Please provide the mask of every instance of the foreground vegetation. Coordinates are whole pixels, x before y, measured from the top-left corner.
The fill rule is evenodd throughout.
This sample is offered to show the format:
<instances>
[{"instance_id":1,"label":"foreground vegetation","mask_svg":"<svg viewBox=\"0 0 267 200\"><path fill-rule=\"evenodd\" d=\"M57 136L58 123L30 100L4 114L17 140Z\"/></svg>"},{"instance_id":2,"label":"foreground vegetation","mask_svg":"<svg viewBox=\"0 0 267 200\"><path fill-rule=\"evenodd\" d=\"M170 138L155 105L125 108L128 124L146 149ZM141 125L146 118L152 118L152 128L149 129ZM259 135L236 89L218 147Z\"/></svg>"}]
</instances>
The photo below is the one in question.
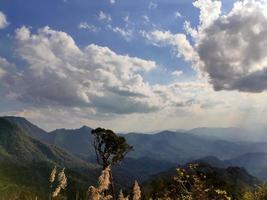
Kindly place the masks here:
<instances>
[{"instance_id":1,"label":"foreground vegetation","mask_svg":"<svg viewBox=\"0 0 267 200\"><path fill-rule=\"evenodd\" d=\"M177 168L176 175L171 178L168 183L159 183L161 186L152 192L143 194L142 189L136 181L131 190L119 190L114 197L113 195L111 185L111 167L109 166L104 169L101 174L96 185L89 186L87 193L87 195L82 198L77 196L77 193L75 199L88 200L146 200L150 199L155 200L225 200L238 199L233 197L224 190L213 186L209 184L205 174L198 172L198 164L191 164L188 169ZM49 177L47 177L47 184L42 187L50 188L47 200L67 200L73 198L68 198L66 191L68 184L68 179L64 172L64 169L59 169L53 168ZM1 200L33 200L46 199L44 198L40 198L40 196L26 187L20 188L22 191L19 195L17 192L17 186L13 185L14 192L12 195L12 190L9 190L9 194L0 197ZM262 185L249 190L245 191L238 200L267 200L267 185ZM1 188L1 191L3 191L8 188Z\"/></svg>"},{"instance_id":2,"label":"foreground vegetation","mask_svg":"<svg viewBox=\"0 0 267 200\"><path fill-rule=\"evenodd\" d=\"M149 195L142 196L142 193L138 183L135 180L131 193L126 194L125 195L121 189L115 198L111 188L111 167L107 166L102 172L98 180L97 186L89 186L87 200L139 200L143 199L154 200L231 200L238 199L229 195L228 195L226 191L207 184L206 177L204 173L198 173L198 164L190 164L188 169L176 168L176 175L171 178L170 182L166 185L161 185L161 188L157 188L158 190L153 192ZM267 200L267 185L263 185L256 187L252 190L245 191L239 199L240 200ZM51 191L51 199L68 199L60 194L61 189L65 189L66 183L66 178L61 178L65 176L59 173L59 178L58 185L56 186L54 191ZM55 172L56 171L52 170L50 178L55 179ZM62 173L63 171L59 172Z\"/></svg>"}]
</instances>

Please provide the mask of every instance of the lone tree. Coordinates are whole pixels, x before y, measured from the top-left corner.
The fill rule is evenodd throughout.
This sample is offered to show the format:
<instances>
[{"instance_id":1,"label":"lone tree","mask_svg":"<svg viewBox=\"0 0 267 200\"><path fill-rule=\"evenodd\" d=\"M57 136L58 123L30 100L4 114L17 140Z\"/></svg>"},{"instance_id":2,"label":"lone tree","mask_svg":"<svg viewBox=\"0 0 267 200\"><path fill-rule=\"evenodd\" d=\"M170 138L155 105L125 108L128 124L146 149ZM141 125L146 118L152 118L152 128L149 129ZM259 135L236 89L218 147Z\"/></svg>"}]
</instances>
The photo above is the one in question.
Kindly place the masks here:
<instances>
[{"instance_id":1,"label":"lone tree","mask_svg":"<svg viewBox=\"0 0 267 200\"><path fill-rule=\"evenodd\" d=\"M101 128L97 128L91 131L91 132L94 137L93 145L95 150L96 155L97 163L102 166L104 171L109 165L111 167L116 164L123 160L126 154L134 148L128 144L125 138L117 135L111 130ZM111 182L112 190L112 195L116 200L115 195L115 188L111 169L110 172L109 170Z\"/></svg>"},{"instance_id":2,"label":"lone tree","mask_svg":"<svg viewBox=\"0 0 267 200\"><path fill-rule=\"evenodd\" d=\"M123 160L126 154L134 148L128 144L125 138L117 135L111 130L101 128L97 128L91 131L91 132L94 137L93 145L95 150L96 155L97 163L103 167L103 169L104 169L110 165L112 166L118 163Z\"/></svg>"}]
</instances>

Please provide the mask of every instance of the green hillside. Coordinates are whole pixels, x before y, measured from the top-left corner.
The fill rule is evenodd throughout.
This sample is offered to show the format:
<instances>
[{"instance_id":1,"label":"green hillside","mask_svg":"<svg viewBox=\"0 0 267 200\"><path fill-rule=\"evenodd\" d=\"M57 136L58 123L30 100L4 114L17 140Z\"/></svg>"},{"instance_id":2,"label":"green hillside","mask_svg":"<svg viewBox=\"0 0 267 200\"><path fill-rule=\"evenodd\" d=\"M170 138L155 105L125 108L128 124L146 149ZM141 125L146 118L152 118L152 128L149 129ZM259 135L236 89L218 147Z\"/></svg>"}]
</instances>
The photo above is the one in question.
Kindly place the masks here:
<instances>
[{"instance_id":1,"label":"green hillside","mask_svg":"<svg viewBox=\"0 0 267 200\"><path fill-rule=\"evenodd\" d=\"M98 168L94 165L89 164L72 155L57 147L46 144L32 138L16 125L5 119L0 118L0 186L0 199L10 198L10 195L19 196L30 196L38 195L39 198L47 198L48 192L48 178L51 170L55 165L60 168L65 167L69 185L65 195L70 197L79 193L79 195L85 195L88 186L96 182L96 178L99 174Z\"/></svg>"}]
</instances>

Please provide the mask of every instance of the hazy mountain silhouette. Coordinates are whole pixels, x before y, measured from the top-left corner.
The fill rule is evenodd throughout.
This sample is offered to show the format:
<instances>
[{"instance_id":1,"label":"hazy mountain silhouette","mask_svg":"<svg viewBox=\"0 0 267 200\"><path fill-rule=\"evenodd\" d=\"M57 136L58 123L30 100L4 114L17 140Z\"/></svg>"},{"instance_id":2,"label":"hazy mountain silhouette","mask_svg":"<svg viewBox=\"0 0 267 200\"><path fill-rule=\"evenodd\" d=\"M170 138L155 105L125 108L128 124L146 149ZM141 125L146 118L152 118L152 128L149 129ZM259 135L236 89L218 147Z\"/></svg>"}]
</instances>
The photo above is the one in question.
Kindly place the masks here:
<instances>
[{"instance_id":1,"label":"hazy mountain silhouette","mask_svg":"<svg viewBox=\"0 0 267 200\"><path fill-rule=\"evenodd\" d=\"M138 166L145 156L148 163L153 163L154 168L148 168L141 175L154 173L166 169L173 164L183 164L190 161L203 158L208 156L210 165L217 166L224 164L228 166L233 165L244 167L257 177L265 177L264 171L266 162L265 153L267 153L267 143L263 142L242 142L221 140L213 136L209 136L214 130L214 136L218 131L218 135L221 135L226 132L228 133L241 131L241 129L233 128L226 129L216 128L210 129L204 135L204 130L208 130L205 128L199 128L201 129L196 129L192 132L182 132L164 131L154 134L146 134L136 133L122 134L130 144L134 146L134 151L130 152L127 157L128 160L123 163L120 168L121 174L124 170L125 174L133 166ZM95 162L95 154L92 145L91 127L84 126L78 129L58 129L49 133L34 125L25 119L17 117L5 117L5 119L14 123L31 136L40 140L45 143L48 143L59 147L71 153L88 162L93 163ZM132 179L132 175L124 177L128 179ZM165 165L161 165L163 161L169 163ZM218 158L217 160L210 159L215 157ZM136 170L133 174L138 174ZM237 135L244 134L242 133L238 133ZM220 160L228 160L227 162Z\"/></svg>"},{"instance_id":2,"label":"hazy mountain silhouette","mask_svg":"<svg viewBox=\"0 0 267 200\"><path fill-rule=\"evenodd\" d=\"M140 158L145 156L154 160L163 160L178 163L184 163L188 161L208 156L215 156L221 159L230 159L248 153L263 152L267 152L267 142L245 142L229 141L202 136L204 134L196 134L199 130L203 131L203 129L195 129L195 133L183 132L164 131L154 134L145 134L137 133L122 134L132 146L133 145L135 150L130 153L127 157L136 158ZM48 133L27 121L26 119L14 117L8 117L7 119L15 123L21 128L31 134L31 136L40 140L63 148L71 153L81 156L87 157L94 157L95 155L92 146L91 128L86 126L76 129L59 129ZM220 130L219 135L225 132L226 129L217 129L209 129L209 131L214 130L216 136L216 130ZM230 128L231 132L241 130L236 128Z\"/></svg>"}]
</instances>

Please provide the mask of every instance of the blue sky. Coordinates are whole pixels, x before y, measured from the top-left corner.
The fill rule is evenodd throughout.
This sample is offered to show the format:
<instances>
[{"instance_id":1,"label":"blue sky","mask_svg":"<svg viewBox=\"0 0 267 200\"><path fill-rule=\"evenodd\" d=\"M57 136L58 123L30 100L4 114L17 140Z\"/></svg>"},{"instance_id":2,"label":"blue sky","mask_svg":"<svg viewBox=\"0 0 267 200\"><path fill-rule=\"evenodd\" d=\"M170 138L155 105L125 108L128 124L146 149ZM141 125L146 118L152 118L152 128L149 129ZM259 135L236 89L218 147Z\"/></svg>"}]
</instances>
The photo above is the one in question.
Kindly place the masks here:
<instances>
[{"instance_id":1,"label":"blue sky","mask_svg":"<svg viewBox=\"0 0 267 200\"><path fill-rule=\"evenodd\" d=\"M14 33L15 29L24 25L30 27L33 32L42 27L48 26L52 29L66 32L73 37L78 46L82 48L92 43L108 47L120 54L127 54L142 58L155 60L158 63L170 73L179 68L187 75L191 75L193 72L187 63L173 55L167 48L159 48L150 44L141 37L139 31L144 30L148 31L154 28L152 24L163 30L169 30L173 32L183 32L183 24L185 20L189 20L194 25L198 25L198 10L192 6L192 1L164 1L143 1L141 0L132 2L131 0L118 1L112 5L108 0L95 1L77 0L70 0L66 1L58 0L39 1L31 0L26 3L21 1L14 1L10 2L6 1L1 2L1 10L8 16L8 20L12 23L4 30L0 32L1 39L7 49L1 49L1 55L10 54L8 51L12 42L12 38L7 38L6 35ZM107 28L108 24L114 27L118 27L123 29L128 25L133 32L131 38L127 40L119 34ZM151 77L147 75L147 79L154 83L164 83L170 82L168 74L162 78L162 69L158 73L155 71ZM100 29L96 32L85 29L79 29L78 26L81 22L85 22ZM112 18L111 22L102 21L98 20L100 11L106 14ZM181 13L182 17L174 17L177 11ZM129 16L129 22L125 22L124 18ZM150 19L147 23L144 18L146 16Z\"/></svg>"},{"instance_id":2,"label":"blue sky","mask_svg":"<svg viewBox=\"0 0 267 200\"><path fill-rule=\"evenodd\" d=\"M261 46L265 43L264 28L266 18L266 2L254 0L235 1L203 0L194 1L182 0L157 0L151 1L111 0L28 0L27 3L17 0L0 2L0 62L0 78L2 85L0 92L4 97L0 102L0 115L10 114L24 116L49 130L60 127L75 127L85 124L92 126L106 126L116 130L135 131L175 128L190 128L198 126L240 126L246 121L254 123L265 108L265 104L261 101L265 98L265 66L265 48ZM259 43L255 45L254 52L261 52L261 56L255 56L251 50L255 40ZM61 119L66 113L71 114L73 119ZM234 109L230 119L225 119L231 108ZM259 106L252 105L244 102L256 102ZM251 114L245 119L248 109ZM257 15L249 9L255 9ZM195 119L197 123L191 124ZM241 39L236 37L241 34Z\"/></svg>"}]
</instances>

